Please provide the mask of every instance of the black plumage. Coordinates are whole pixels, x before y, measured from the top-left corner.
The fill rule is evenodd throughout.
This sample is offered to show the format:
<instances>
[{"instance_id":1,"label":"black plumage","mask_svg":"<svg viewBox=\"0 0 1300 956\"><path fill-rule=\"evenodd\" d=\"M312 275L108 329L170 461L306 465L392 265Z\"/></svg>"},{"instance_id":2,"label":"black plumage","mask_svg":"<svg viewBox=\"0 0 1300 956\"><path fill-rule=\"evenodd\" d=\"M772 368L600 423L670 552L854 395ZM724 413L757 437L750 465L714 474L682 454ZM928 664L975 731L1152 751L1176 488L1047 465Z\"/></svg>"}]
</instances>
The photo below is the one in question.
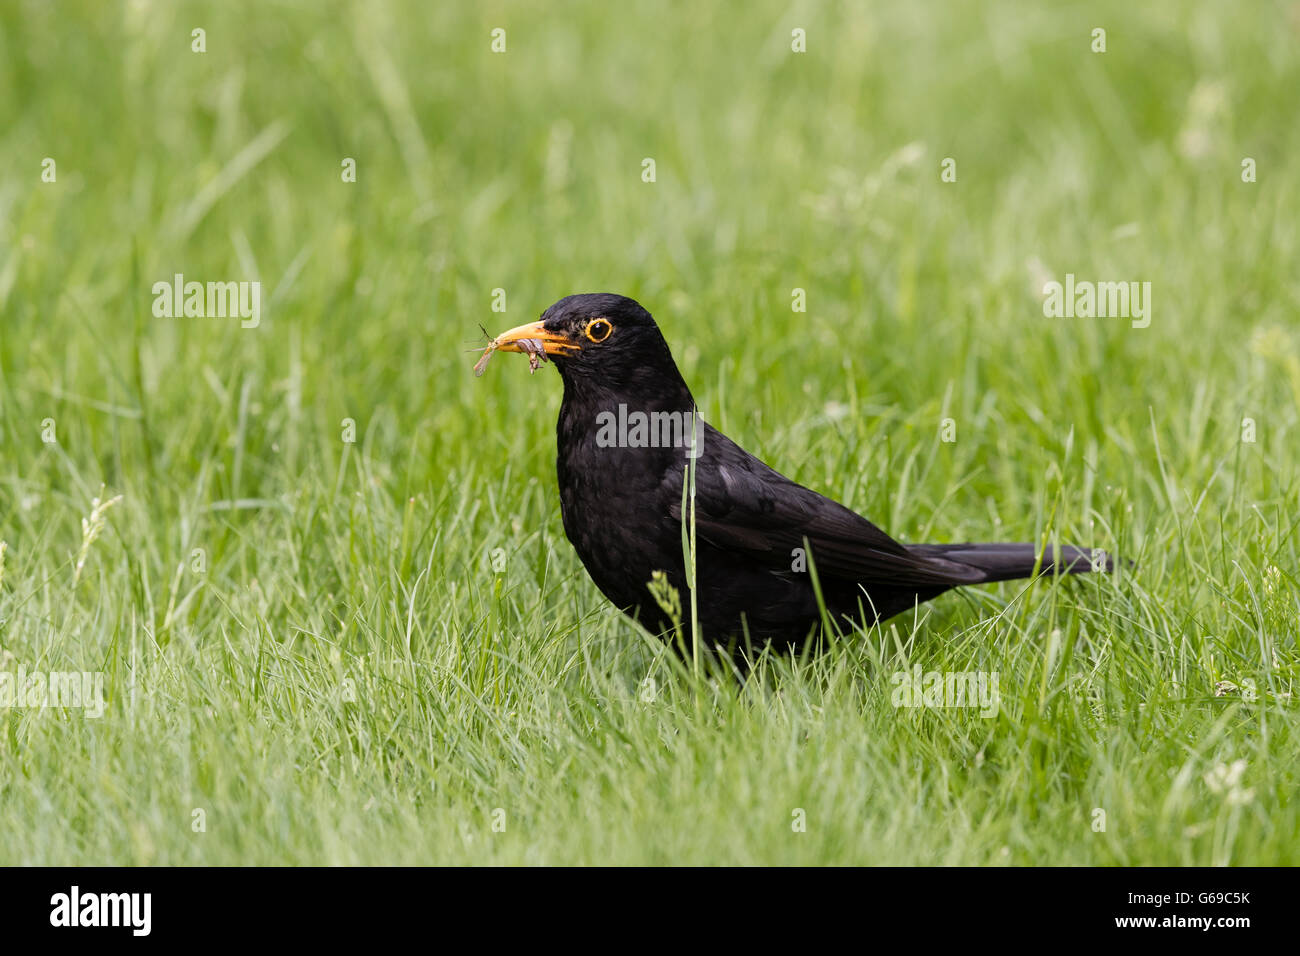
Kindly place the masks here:
<instances>
[{"instance_id":1,"label":"black plumage","mask_svg":"<svg viewBox=\"0 0 1300 956\"><path fill-rule=\"evenodd\" d=\"M692 448L689 416L696 405L652 316L634 300L613 294L582 294L560 299L535 322L501 334L489 348L545 354L554 361L565 386L557 427L557 472L564 529L595 584L610 601L657 633L666 633L670 622L646 589L655 571L663 571L688 608L687 574L681 543L684 469L695 458L696 592L700 630L709 645L797 648L818 632L823 622L810 571L815 570L827 611L840 627L886 619L956 587L1032 576L1035 571L1065 573L1093 570L1093 563L1082 549L1067 547L1041 561L1032 544L903 545L850 509L781 475L703 421ZM626 423L639 421L652 424L639 432ZM1104 557L1097 568L1111 569Z\"/></svg>"}]
</instances>

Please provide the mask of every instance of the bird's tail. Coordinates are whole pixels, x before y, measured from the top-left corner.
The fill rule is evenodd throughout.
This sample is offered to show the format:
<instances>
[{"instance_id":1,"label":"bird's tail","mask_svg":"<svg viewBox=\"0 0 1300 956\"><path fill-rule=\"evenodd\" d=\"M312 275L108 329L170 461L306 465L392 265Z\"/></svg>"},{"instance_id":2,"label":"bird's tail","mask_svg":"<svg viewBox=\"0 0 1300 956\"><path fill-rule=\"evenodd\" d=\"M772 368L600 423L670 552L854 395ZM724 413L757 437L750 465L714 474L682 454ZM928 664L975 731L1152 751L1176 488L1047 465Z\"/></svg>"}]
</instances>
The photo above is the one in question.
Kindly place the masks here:
<instances>
[{"instance_id":1,"label":"bird's tail","mask_svg":"<svg viewBox=\"0 0 1300 956\"><path fill-rule=\"evenodd\" d=\"M923 545L910 546L908 550L914 553L940 557L984 572L983 582L996 582L1030 577L1037 571L1042 574L1073 574L1093 571L1108 572L1114 570L1114 562L1110 555L1101 550L1091 551L1072 546L1062 546L1057 549L1050 548L1040 557L1035 545L1028 543L965 543L961 544Z\"/></svg>"}]
</instances>

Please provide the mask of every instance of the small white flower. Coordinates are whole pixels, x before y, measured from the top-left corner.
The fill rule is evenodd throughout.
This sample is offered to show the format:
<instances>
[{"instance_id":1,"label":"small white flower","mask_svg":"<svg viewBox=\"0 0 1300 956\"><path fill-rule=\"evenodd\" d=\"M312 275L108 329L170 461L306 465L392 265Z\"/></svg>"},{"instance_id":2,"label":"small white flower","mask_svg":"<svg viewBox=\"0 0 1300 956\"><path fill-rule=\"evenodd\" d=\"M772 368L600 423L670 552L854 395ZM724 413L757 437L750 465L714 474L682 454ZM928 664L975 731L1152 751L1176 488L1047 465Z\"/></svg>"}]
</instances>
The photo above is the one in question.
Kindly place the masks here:
<instances>
[{"instance_id":1,"label":"small white flower","mask_svg":"<svg viewBox=\"0 0 1300 956\"><path fill-rule=\"evenodd\" d=\"M1206 784L1213 793L1222 795L1229 806L1240 806L1251 802L1254 798L1255 792L1253 788L1241 788L1240 783L1247 765L1245 759L1239 759L1229 765L1218 764L1205 774L1203 778Z\"/></svg>"}]
</instances>

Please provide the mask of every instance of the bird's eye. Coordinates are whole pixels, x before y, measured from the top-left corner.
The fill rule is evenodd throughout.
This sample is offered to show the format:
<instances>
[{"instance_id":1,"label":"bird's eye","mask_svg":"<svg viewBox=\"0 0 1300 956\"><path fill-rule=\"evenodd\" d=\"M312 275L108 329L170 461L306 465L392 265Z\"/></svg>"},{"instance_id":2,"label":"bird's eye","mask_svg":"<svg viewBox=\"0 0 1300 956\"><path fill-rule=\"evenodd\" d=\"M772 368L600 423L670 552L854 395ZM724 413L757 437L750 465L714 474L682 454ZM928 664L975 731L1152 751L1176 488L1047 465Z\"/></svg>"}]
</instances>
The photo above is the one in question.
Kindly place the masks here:
<instances>
[{"instance_id":1,"label":"bird's eye","mask_svg":"<svg viewBox=\"0 0 1300 956\"><path fill-rule=\"evenodd\" d=\"M612 332L612 324L606 318L597 318L589 322L585 328L585 333L588 339L594 343L602 343L609 337Z\"/></svg>"}]
</instances>

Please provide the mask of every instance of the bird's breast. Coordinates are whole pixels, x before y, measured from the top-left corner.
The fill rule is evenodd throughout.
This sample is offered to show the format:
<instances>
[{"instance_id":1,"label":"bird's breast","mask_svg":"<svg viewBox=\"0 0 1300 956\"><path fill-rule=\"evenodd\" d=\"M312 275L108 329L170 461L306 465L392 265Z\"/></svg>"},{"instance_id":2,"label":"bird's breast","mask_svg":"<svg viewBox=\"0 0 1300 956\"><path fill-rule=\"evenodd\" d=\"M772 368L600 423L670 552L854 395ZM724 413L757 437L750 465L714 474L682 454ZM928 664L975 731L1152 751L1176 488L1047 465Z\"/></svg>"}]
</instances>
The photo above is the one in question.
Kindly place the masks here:
<instances>
[{"instance_id":1,"label":"bird's breast","mask_svg":"<svg viewBox=\"0 0 1300 956\"><path fill-rule=\"evenodd\" d=\"M672 501L680 501L682 484L678 464L685 468L685 450L641 441L635 433L619 430L617 417L612 434L605 417L570 409L562 411L557 432L557 473L564 530L594 582L608 598L623 609L643 603L653 571L663 570L676 582L681 580L682 563L679 525L670 512Z\"/></svg>"}]
</instances>

